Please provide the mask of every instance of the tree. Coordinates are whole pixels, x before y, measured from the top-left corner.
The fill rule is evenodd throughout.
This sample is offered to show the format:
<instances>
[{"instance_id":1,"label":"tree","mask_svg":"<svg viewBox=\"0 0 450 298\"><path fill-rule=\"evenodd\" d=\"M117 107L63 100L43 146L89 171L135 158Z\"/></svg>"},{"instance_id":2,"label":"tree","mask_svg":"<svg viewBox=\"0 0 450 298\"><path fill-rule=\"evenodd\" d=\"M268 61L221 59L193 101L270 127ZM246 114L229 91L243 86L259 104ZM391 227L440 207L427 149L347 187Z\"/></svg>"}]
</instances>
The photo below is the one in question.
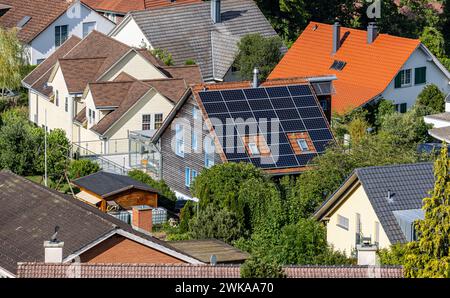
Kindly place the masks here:
<instances>
[{"instance_id":1,"label":"tree","mask_svg":"<svg viewBox=\"0 0 450 298\"><path fill-rule=\"evenodd\" d=\"M435 185L430 197L424 198L423 203L423 209L425 213L425 220L419 220L415 226L419 240L412 242L407 245L407 249L404 268L407 277L431 278L433 277L446 278L450 278L450 173L450 164L447 145L443 144L440 157L436 161L434 167L435 181Z\"/></svg>"},{"instance_id":2,"label":"tree","mask_svg":"<svg viewBox=\"0 0 450 298\"><path fill-rule=\"evenodd\" d=\"M241 237L243 237L245 232L237 218L236 214L225 209L221 209L209 204L205 209L199 211L189 222L189 233L193 239L218 239L230 244Z\"/></svg>"},{"instance_id":3,"label":"tree","mask_svg":"<svg viewBox=\"0 0 450 298\"><path fill-rule=\"evenodd\" d=\"M404 244L394 244L396 245L392 245L389 249L382 249L377 252L378 255L380 259L380 263L383 265L399 266L403 266L405 262L406 245Z\"/></svg>"},{"instance_id":4,"label":"tree","mask_svg":"<svg viewBox=\"0 0 450 298\"><path fill-rule=\"evenodd\" d=\"M78 160L74 160L70 163L68 171L68 176L70 180L73 180L93 174L99 171L100 171L100 166L96 163L90 160L86 159L82 159Z\"/></svg>"},{"instance_id":5,"label":"tree","mask_svg":"<svg viewBox=\"0 0 450 298\"><path fill-rule=\"evenodd\" d=\"M360 142L364 137L367 133L367 131L369 127L369 125L365 119L364 119L360 117L353 119L348 125L348 130L351 137L351 140L352 144L356 144Z\"/></svg>"},{"instance_id":6,"label":"tree","mask_svg":"<svg viewBox=\"0 0 450 298\"><path fill-rule=\"evenodd\" d=\"M171 54L165 49L157 49L159 48L151 50L150 49L151 54L162 61L166 66L170 66L174 65L173 58Z\"/></svg>"},{"instance_id":7,"label":"tree","mask_svg":"<svg viewBox=\"0 0 450 298\"><path fill-rule=\"evenodd\" d=\"M420 37L421 42L438 58L444 58L445 56L445 41L443 35L437 28L433 27L426 27L422 33Z\"/></svg>"},{"instance_id":8,"label":"tree","mask_svg":"<svg viewBox=\"0 0 450 298\"><path fill-rule=\"evenodd\" d=\"M444 0L443 3L444 8L442 16L443 23L442 28L446 28L448 29L446 30L442 30L444 37L446 49L446 53L450 53L450 30L448 30L449 27L450 29L450 0ZM450 67L446 68L450 69ZM450 62L449 65L450 66Z\"/></svg>"},{"instance_id":9,"label":"tree","mask_svg":"<svg viewBox=\"0 0 450 298\"><path fill-rule=\"evenodd\" d=\"M61 129L55 129L48 134L47 139L47 163L48 177L54 182L58 184L62 182L65 177L65 173L69 165L70 159L70 143L66 136L65 131ZM41 159L44 155L42 151ZM42 148L44 147L42 143Z\"/></svg>"},{"instance_id":10,"label":"tree","mask_svg":"<svg viewBox=\"0 0 450 298\"><path fill-rule=\"evenodd\" d=\"M432 84L431 85L427 85L419 95L417 100L416 105L422 106L431 109L429 112L430 114L435 113L441 113L445 111L445 95L436 85Z\"/></svg>"},{"instance_id":11,"label":"tree","mask_svg":"<svg viewBox=\"0 0 450 298\"><path fill-rule=\"evenodd\" d=\"M17 30L15 29L7 30L0 27L0 53L2 53L0 56L0 97L4 96L7 89L13 90L17 89L21 86L23 58L23 49L20 42L17 37Z\"/></svg>"},{"instance_id":12,"label":"tree","mask_svg":"<svg viewBox=\"0 0 450 298\"><path fill-rule=\"evenodd\" d=\"M264 81L281 59L282 56L281 49L283 45L281 39L278 37L264 37L260 34L250 34L243 37L238 44L238 54L235 60L235 66L240 72L241 77L245 80L252 80L253 76L253 71L256 66L259 70L259 79Z\"/></svg>"},{"instance_id":13,"label":"tree","mask_svg":"<svg viewBox=\"0 0 450 298\"><path fill-rule=\"evenodd\" d=\"M281 266L273 262L269 262L260 258L256 257L250 257L241 267L241 278L285 278L286 276Z\"/></svg>"}]
</instances>

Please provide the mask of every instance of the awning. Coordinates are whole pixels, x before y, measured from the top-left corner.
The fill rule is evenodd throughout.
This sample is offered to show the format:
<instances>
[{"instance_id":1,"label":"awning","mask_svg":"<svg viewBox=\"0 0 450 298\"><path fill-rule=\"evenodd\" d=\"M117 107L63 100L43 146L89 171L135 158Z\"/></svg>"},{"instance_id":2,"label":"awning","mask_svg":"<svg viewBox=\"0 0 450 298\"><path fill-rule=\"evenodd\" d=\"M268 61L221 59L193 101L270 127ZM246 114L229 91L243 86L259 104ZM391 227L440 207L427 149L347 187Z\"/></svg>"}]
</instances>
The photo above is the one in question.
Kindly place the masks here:
<instances>
[{"instance_id":1,"label":"awning","mask_svg":"<svg viewBox=\"0 0 450 298\"><path fill-rule=\"evenodd\" d=\"M99 199L96 197L83 191L79 193L75 196L79 199L93 205L96 205L102 201L103 200Z\"/></svg>"}]
</instances>

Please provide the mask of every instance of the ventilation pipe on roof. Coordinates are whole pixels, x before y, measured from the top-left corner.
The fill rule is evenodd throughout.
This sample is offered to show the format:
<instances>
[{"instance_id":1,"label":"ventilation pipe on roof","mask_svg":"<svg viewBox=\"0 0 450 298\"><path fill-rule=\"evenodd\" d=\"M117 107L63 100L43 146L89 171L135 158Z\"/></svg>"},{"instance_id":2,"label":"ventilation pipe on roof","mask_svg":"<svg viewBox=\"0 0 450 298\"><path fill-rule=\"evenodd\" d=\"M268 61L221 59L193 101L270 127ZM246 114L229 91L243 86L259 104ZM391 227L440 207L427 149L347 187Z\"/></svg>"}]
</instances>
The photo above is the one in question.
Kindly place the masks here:
<instances>
[{"instance_id":1,"label":"ventilation pipe on roof","mask_svg":"<svg viewBox=\"0 0 450 298\"><path fill-rule=\"evenodd\" d=\"M255 67L253 71L253 78L252 87L254 88L258 88L259 86L259 73L260 73L258 68Z\"/></svg>"},{"instance_id":2,"label":"ventilation pipe on roof","mask_svg":"<svg viewBox=\"0 0 450 298\"><path fill-rule=\"evenodd\" d=\"M333 54L336 54L340 47L341 38L340 34L341 28L341 26L338 20L337 19L333 26Z\"/></svg>"},{"instance_id":3,"label":"ventilation pipe on roof","mask_svg":"<svg viewBox=\"0 0 450 298\"><path fill-rule=\"evenodd\" d=\"M378 35L378 28L375 22L370 22L367 29L367 40L368 44L372 44L374 42Z\"/></svg>"},{"instance_id":4,"label":"ventilation pipe on roof","mask_svg":"<svg viewBox=\"0 0 450 298\"><path fill-rule=\"evenodd\" d=\"M221 0L211 0L211 16L213 23L221 23Z\"/></svg>"}]
</instances>

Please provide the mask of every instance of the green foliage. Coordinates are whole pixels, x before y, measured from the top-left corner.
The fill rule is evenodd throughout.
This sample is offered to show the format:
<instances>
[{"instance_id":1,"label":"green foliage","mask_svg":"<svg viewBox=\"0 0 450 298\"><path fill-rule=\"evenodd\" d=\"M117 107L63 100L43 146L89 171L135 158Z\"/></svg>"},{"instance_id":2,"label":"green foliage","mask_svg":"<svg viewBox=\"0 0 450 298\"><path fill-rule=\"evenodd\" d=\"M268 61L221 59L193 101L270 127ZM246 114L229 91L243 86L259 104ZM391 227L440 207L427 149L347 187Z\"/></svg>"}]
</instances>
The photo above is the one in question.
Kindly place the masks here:
<instances>
[{"instance_id":1,"label":"green foliage","mask_svg":"<svg viewBox=\"0 0 450 298\"><path fill-rule=\"evenodd\" d=\"M348 125L348 131L350 135L352 144L356 144L360 142L366 136L369 125L366 120L361 117L360 117L353 119Z\"/></svg>"},{"instance_id":2,"label":"green foliage","mask_svg":"<svg viewBox=\"0 0 450 298\"><path fill-rule=\"evenodd\" d=\"M68 167L70 161L69 157L70 153L69 149L70 145L69 141L66 136L65 131L60 129L55 129L48 134L47 141L47 163L48 176L52 181L58 182L65 178L65 172ZM43 164L44 157L42 153L41 158Z\"/></svg>"},{"instance_id":3,"label":"green foliage","mask_svg":"<svg viewBox=\"0 0 450 298\"><path fill-rule=\"evenodd\" d=\"M153 49L152 51L151 49L151 54L162 61L166 66L170 66L174 65L174 63L172 55L165 49Z\"/></svg>"},{"instance_id":4,"label":"green foliage","mask_svg":"<svg viewBox=\"0 0 450 298\"><path fill-rule=\"evenodd\" d=\"M429 108L429 114L436 113L441 113L445 111L445 95L436 85L432 84L431 85L427 85L419 95L416 104L417 105Z\"/></svg>"},{"instance_id":5,"label":"green foliage","mask_svg":"<svg viewBox=\"0 0 450 298\"><path fill-rule=\"evenodd\" d=\"M437 57L440 58L445 57L445 43L443 35L437 28L433 27L426 27L420 37L421 42Z\"/></svg>"},{"instance_id":6,"label":"green foliage","mask_svg":"<svg viewBox=\"0 0 450 298\"><path fill-rule=\"evenodd\" d=\"M4 93L7 89L14 90L18 89L21 85L23 60L22 57L23 49L21 44L17 37L17 30L15 29L7 30L0 27L0 53L2 53L0 56L0 97L3 97Z\"/></svg>"},{"instance_id":7,"label":"green foliage","mask_svg":"<svg viewBox=\"0 0 450 298\"><path fill-rule=\"evenodd\" d=\"M100 166L96 163L90 160L86 159L81 159L79 160L75 160L71 161L71 162L68 169L68 176L70 180L73 180L93 174L99 171L100 171Z\"/></svg>"},{"instance_id":8,"label":"green foliage","mask_svg":"<svg viewBox=\"0 0 450 298\"><path fill-rule=\"evenodd\" d=\"M273 262L268 262L268 261L260 258L254 257L250 257L241 267L241 278L284 278L287 276L284 272L282 267L272 261Z\"/></svg>"},{"instance_id":9,"label":"green foliage","mask_svg":"<svg viewBox=\"0 0 450 298\"><path fill-rule=\"evenodd\" d=\"M280 50L283 45L281 39L278 37L264 37L259 34L250 34L243 37L238 44L239 51L235 61L235 66L239 69L241 76L244 80L251 80L253 77L253 71L256 66L260 70L259 78L261 81L266 79L271 72L281 59L282 55Z\"/></svg>"},{"instance_id":10,"label":"green foliage","mask_svg":"<svg viewBox=\"0 0 450 298\"><path fill-rule=\"evenodd\" d=\"M189 230L189 223L190 221L193 217L195 213L196 204L192 201L188 201L183 208L180 213L180 218L179 229L181 233L187 233Z\"/></svg>"},{"instance_id":11,"label":"green foliage","mask_svg":"<svg viewBox=\"0 0 450 298\"><path fill-rule=\"evenodd\" d=\"M193 195L200 199L200 209L204 209L210 205L220 209L225 209L235 214L240 225L250 232L258 228L262 223L275 226L280 219L281 209L281 205L278 191L274 183L270 181L264 173L251 164L243 163L226 163L204 170L195 180L191 190Z\"/></svg>"},{"instance_id":12,"label":"green foliage","mask_svg":"<svg viewBox=\"0 0 450 298\"><path fill-rule=\"evenodd\" d=\"M133 170L128 173L128 176L136 180L149 185L153 188L159 191L160 196L158 203L162 206L170 210L174 210L177 199L175 194L170 188L163 180L158 180L160 181L155 180L147 174L140 170Z\"/></svg>"},{"instance_id":13,"label":"green foliage","mask_svg":"<svg viewBox=\"0 0 450 298\"><path fill-rule=\"evenodd\" d=\"M404 244L395 244L390 247L390 249L382 249L377 252L380 259L380 262L382 265L401 266L405 263L405 261L406 245Z\"/></svg>"},{"instance_id":14,"label":"green foliage","mask_svg":"<svg viewBox=\"0 0 450 298\"><path fill-rule=\"evenodd\" d=\"M232 212L222 208L218 208L212 205L208 205L205 209L200 210L198 214L189 221L189 233L193 239L218 239L231 244L234 241L242 237L245 233L235 214Z\"/></svg>"},{"instance_id":15,"label":"green foliage","mask_svg":"<svg viewBox=\"0 0 450 298\"><path fill-rule=\"evenodd\" d=\"M450 173L450 164L447 145L443 144L440 157L436 160L434 168L435 174L435 185L430 197L424 198L423 202L424 204L425 218L416 222L416 229L419 240L412 242L407 245L404 268L407 277L426 278L450 278Z\"/></svg>"},{"instance_id":16,"label":"green foliage","mask_svg":"<svg viewBox=\"0 0 450 298\"><path fill-rule=\"evenodd\" d=\"M188 59L185 61L185 65L188 65L186 66L191 65L196 65L196 61L193 59Z\"/></svg>"}]
</instances>

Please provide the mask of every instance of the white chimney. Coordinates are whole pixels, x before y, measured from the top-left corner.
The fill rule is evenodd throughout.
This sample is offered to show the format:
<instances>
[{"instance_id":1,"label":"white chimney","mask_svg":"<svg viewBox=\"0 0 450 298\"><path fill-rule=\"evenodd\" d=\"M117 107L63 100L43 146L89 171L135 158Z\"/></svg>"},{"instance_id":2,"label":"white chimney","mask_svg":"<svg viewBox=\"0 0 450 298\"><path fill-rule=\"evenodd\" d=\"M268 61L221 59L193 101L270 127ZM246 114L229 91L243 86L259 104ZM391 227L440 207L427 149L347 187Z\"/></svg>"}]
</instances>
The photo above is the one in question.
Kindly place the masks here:
<instances>
[{"instance_id":1,"label":"white chimney","mask_svg":"<svg viewBox=\"0 0 450 298\"><path fill-rule=\"evenodd\" d=\"M259 69L255 67L253 71L253 78L252 87L254 88L258 88L259 86Z\"/></svg>"},{"instance_id":2,"label":"white chimney","mask_svg":"<svg viewBox=\"0 0 450 298\"><path fill-rule=\"evenodd\" d=\"M221 0L211 0L211 16L213 23L221 23Z\"/></svg>"},{"instance_id":3,"label":"white chimney","mask_svg":"<svg viewBox=\"0 0 450 298\"><path fill-rule=\"evenodd\" d=\"M361 245L357 245L357 264L360 266L374 266L379 264L377 252L378 248L377 245L369 245L359 244Z\"/></svg>"},{"instance_id":4,"label":"white chimney","mask_svg":"<svg viewBox=\"0 0 450 298\"><path fill-rule=\"evenodd\" d=\"M45 263L62 263L63 261L63 252L64 242L60 242L46 241L44 242L45 256Z\"/></svg>"}]
</instances>

